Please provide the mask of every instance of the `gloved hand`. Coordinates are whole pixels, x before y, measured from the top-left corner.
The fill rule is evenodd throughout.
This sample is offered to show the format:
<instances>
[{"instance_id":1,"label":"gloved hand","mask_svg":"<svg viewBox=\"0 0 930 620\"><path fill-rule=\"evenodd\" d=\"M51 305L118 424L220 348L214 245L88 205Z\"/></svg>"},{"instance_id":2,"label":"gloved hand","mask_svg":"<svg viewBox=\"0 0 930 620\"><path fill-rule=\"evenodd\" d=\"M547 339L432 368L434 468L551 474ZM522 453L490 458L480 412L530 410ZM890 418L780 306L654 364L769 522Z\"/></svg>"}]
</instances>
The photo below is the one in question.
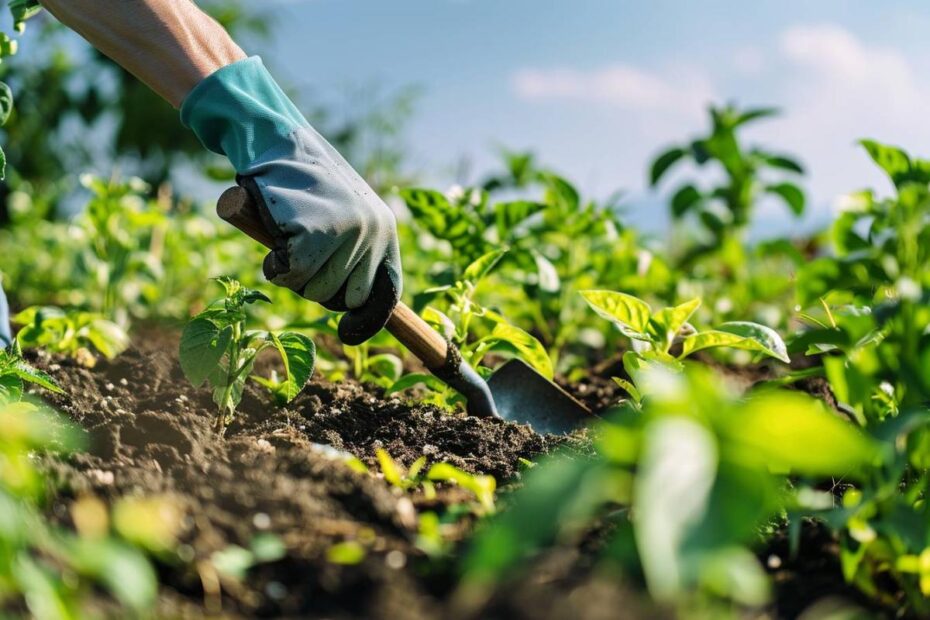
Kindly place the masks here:
<instances>
[{"instance_id":1,"label":"gloved hand","mask_svg":"<svg viewBox=\"0 0 930 620\"><path fill-rule=\"evenodd\" d=\"M12 339L10 326L9 307L2 286L2 282L0 282L0 349L4 349L12 344Z\"/></svg>"},{"instance_id":2,"label":"gloved hand","mask_svg":"<svg viewBox=\"0 0 930 620\"><path fill-rule=\"evenodd\" d=\"M258 204L266 227L276 239L276 247L265 260L264 273L271 281L337 311L348 310L338 327L341 340L348 344L359 344L373 335L384 326L400 296L402 285L401 264L394 214L347 162L311 127L271 77L257 56L223 67L197 85L185 99L181 108L182 123L191 128L209 150L228 156L238 174L237 181L250 192Z\"/></svg>"}]
</instances>

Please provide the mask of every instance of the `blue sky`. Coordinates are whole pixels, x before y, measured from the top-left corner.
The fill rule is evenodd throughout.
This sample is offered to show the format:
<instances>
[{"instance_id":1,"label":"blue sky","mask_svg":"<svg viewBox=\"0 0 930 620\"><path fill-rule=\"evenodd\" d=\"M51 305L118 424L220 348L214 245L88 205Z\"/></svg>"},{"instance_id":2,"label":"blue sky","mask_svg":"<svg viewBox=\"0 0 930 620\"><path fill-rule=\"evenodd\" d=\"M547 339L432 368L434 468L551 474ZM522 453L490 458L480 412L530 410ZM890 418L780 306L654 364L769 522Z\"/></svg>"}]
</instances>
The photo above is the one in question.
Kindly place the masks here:
<instances>
[{"instance_id":1,"label":"blue sky","mask_svg":"<svg viewBox=\"0 0 930 620\"><path fill-rule=\"evenodd\" d=\"M279 18L274 39L248 50L263 55L286 81L308 93L376 83L386 89L412 84L424 89L407 135L412 164L440 184L453 181L451 170L465 158L477 174L493 163L497 146L535 150L543 162L568 174L590 195L603 197L619 188L628 192L631 220L656 227L662 206L645 188L646 163L661 147L703 129L707 102L732 100L744 105L773 104L784 108L783 118L757 126L747 137L802 157L810 172L808 184L814 220L826 218L842 193L868 185L885 186L853 142L861 136L876 137L930 156L930 7L915 1L737 1L514 0L270 0ZM795 226L773 205L759 217L765 228Z\"/></svg>"}]
</instances>

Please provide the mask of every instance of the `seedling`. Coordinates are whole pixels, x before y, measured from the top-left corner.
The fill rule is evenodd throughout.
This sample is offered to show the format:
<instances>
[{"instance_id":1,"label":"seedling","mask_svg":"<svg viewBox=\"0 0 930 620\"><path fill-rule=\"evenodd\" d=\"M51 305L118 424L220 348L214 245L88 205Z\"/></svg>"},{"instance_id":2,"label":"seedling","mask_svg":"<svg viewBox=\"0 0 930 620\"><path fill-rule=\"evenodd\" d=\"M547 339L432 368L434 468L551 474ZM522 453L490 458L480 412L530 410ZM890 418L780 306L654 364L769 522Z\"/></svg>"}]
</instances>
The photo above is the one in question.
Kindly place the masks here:
<instances>
[{"instance_id":1,"label":"seedling","mask_svg":"<svg viewBox=\"0 0 930 620\"><path fill-rule=\"evenodd\" d=\"M616 382L628 392L635 402L640 402L642 391L636 384L643 371L657 364L679 371L682 369L681 361L696 352L705 349L724 347L748 350L789 364L786 347L780 336L770 328L753 322L727 322L712 330L699 331L688 321L701 305L701 299L693 299L678 306L667 308L655 313L645 301L624 293L599 290L587 290L580 293L598 315L612 322L624 336L630 339L632 349L623 355L624 368L633 380L633 384L621 378L615 378Z\"/></svg>"},{"instance_id":2,"label":"seedling","mask_svg":"<svg viewBox=\"0 0 930 620\"><path fill-rule=\"evenodd\" d=\"M508 251L495 250L481 256L465 268L462 278L453 285L437 287L424 292L438 300L447 301L447 313L432 305L426 307L422 313L423 318L447 338L457 345L464 359L480 372L490 373L487 369L479 366L486 355L493 351L500 351L520 358L548 379L552 378L554 371L552 363L544 346L534 336L514 325L499 313L484 307L474 299L478 286L495 268ZM412 373L402 377L387 390L388 394L408 389L422 383L431 393L435 404L451 407L461 402L460 396L430 374Z\"/></svg>"},{"instance_id":3,"label":"seedling","mask_svg":"<svg viewBox=\"0 0 930 620\"><path fill-rule=\"evenodd\" d=\"M224 287L225 297L215 301L188 323L182 335L180 346L180 359L182 370L196 388L208 382L212 389L214 402L219 407L214 428L222 434L233 417L235 410L241 401L245 385L251 373L258 354L269 348L276 349L284 366L284 380L275 380L275 393L287 403L295 398L312 375L315 359L315 345L308 337L295 332L272 333L266 330L246 330L247 307L253 303L270 301L263 293L240 286L240 282L228 277L215 279Z\"/></svg>"},{"instance_id":4,"label":"seedling","mask_svg":"<svg viewBox=\"0 0 930 620\"><path fill-rule=\"evenodd\" d=\"M13 323L23 326L17 334L17 342L24 348L40 348L49 352L64 354L87 366L94 367L96 360L91 351L97 351L108 359L112 359L124 351L129 344L129 337L119 325L106 319L102 315L95 313L45 306L47 307L30 307L13 317Z\"/></svg>"}]
</instances>

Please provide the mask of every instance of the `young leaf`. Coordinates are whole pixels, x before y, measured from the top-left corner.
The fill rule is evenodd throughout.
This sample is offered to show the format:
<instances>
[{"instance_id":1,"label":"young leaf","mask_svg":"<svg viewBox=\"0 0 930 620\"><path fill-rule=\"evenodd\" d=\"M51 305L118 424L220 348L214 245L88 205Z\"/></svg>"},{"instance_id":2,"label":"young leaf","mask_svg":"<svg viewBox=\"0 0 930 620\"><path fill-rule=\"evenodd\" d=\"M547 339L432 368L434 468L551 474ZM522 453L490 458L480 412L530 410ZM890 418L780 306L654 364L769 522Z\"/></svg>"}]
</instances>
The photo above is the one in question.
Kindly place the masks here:
<instances>
[{"instance_id":1,"label":"young leaf","mask_svg":"<svg viewBox=\"0 0 930 620\"><path fill-rule=\"evenodd\" d=\"M879 453L875 443L855 426L826 411L822 403L801 393L784 391L773 391L752 398L740 412L739 423L727 427L727 434L747 447L763 461L777 468L804 475L842 476L853 474L855 470L870 463ZM824 438L829 438L830 450L823 449Z\"/></svg>"},{"instance_id":2,"label":"young leaf","mask_svg":"<svg viewBox=\"0 0 930 620\"><path fill-rule=\"evenodd\" d=\"M51 377L42 371L35 368L23 361L16 362L12 369L12 374L22 380L39 386L54 393L63 394L64 392L55 382Z\"/></svg>"},{"instance_id":3,"label":"young leaf","mask_svg":"<svg viewBox=\"0 0 930 620\"><path fill-rule=\"evenodd\" d=\"M672 341L679 331L691 317L701 304L701 298L696 298L675 307L663 309L650 318L650 331L659 339L670 345Z\"/></svg>"},{"instance_id":4,"label":"young leaf","mask_svg":"<svg viewBox=\"0 0 930 620\"><path fill-rule=\"evenodd\" d=\"M580 293L587 302L599 316L612 322L628 337L643 340L651 340L645 333L647 328L651 312L649 305L645 302L633 296L624 293L602 290L585 290Z\"/></svg>"},{"instance_id":5,"label":"young leaf","mask_svg":"<svg viewBox=\"0 0 930 620\"><path fill-rule=\"evenodd\" d=\"M794 159L788 156L768 153L756 150L752 154L759 158L771 167L799 174L804 174L804 167Z\"/></svg>"},{"instance_id":6,"label":"young leaf","mask_svg":"<svg viewBox=\"0 0 930 620\"><path fill-rule=\"evenodd\" d=\"M538 285L541 290L547 293L557 293L561 287L561 281L556 268L547 258L537 251L533 251L532 254L537 267Z\"/></svg>"},{"instance_id":7,"label":"young leaf","mask_svg":"<svg viewBox=\"0 0 930 620\"><path fill-rule=\"evenodd\" d=\"M180 364L185 375L195 387L199 387L215 370L226 353L233 336L233 331L231 327L221 329L212 322L202 318L195 318L185 328L182 334L180 345Z\"/></svg>"},{"instance_id":8,"label":"young leaf","mask_svg":"<svg viewBox=\"0 0 930 620\"><path fill-rule=\"evenodd\" d=\"M795 215L802 215L805 207L805 197L803 191L794 184L786 182L768 186L765 190L780 197L789 207Z\"/></svg>"},{"instance_id":9,"label":"young leaf","mask_svg":"<svg viewBox=\"0 0 930 620\"><path fill-rule=\"evenodd\" d=\"M747 348L751 350L757 350L785 363L790 363L784 341L776 331L766 326L751 322L728 322L719 326L716 330L741 336L756 344Z\"/></svg>"},{"instance_id":10,"label":"young leaf","mask_svg":"<svg viewBox=\"0 0 930 620\"><path fill-rule=\"evenodd\" d=\"M779 111L777 108L757 108L745 111L738 116L732 126L734 128L755 120L774 116L778 115Z\"/></svg>"},{"instance_id":11,"label":"young leaf","mask_svg":"<svg viewBox=\"0 0 930 620\"><path fill-rule=\"evenodd\" d=\"M545 210L546 205L537 202L525 201L516 201L494 204L495 221L499 237L502 241L507 239L513 232L516 227L527 219L539 212Z\"/></svg>"},{"instance_id":12,"label":"young leaf","mask_svg":"<svg viewBox=\"0 0 930 620\"><path fill-rule=\"evenodd\" d=\"M694 186L689 184L680 188L672 197L671 204L673 216L677 218L684 216L687 212L701 201L703 197L699 190Z\"/></svg>"},{"instance_id":13,"label":"young leaf","mask_svg":"<svg viewBox=\"0 0 930 620\"><path fill-rule=\"evenodd\" d=\"M686 151L679 147L674 147L659 155L653 162L650 173L650 183L653 187L657 184L669 169L686 155Z\"/></svg>"},{"instance_id":14,"label":"young leaf","mask_svg":"<svg viewBox=\"0 0 930 620\"><path fill-rule=\"evenodd\" d=\"M0 125L5 125L8 120L13 108L13 97L12 92L8 85L4 82L0 81Z\"/></svg>"},{"instance_id":15,"label":"young leaf","mask_svg":"<svg viewBox=\"0 0 930 620\"><path fill-rule=\"evenodd\" d=\"M910 174L912 169L910 157L901 149L872 140L861 140L860 143L878 166L883 169L897 187L899 187L909 180Z\"/></svg>"},{"instance_id":16,"label":"young leaf","mask_svg":"<svg viewBox=\"0 0 930 620\"><path fill-rule=\"evenodd\" d=\"M463 276L464 280L473 284L477 284L493 270L502 258L508 251L507 249L494 250L483 255L466 267Z\"/></svg>"},{"instance_id":17,"label":"young leaf","mask_svg":"<svg viewBox=\"0 0 930 620\"><path fill-rule=\"evenodd\" d=\"M389 396L404 391L413 387L418 384L422 384L433 391L442 392L445 388L445 384L433 375L424 373L410 373L402 377L391 386L385 390L385 396Z\"/></svg>"},{"instance_id":18,"label":"young leaf","mask_svg":"<svg viewBox=\"0 0 930 620\"><path fill-rule=\"evenodd\" d=\"M287 402L291 401L298 395L312 375L315 363L316 350L314 342L309 338L301 334L293 332L284 332L280 334L269 334L270 339L278 351L285 367L286 384L284 388Z\"/></svg>"},{"instance_id":19,"label":"young leaf","mask_svg":"<svg viewBox=\"0 0 930 620\"><path fill-rule=\"evenodd\" d=\"M400 192L400 196L405 202L411 213L418 223L426 228L428 232L439 238L444 238L450 223L450 217L456 211L442 193L436 191L423 189L405 189Z\"/></svg>"},{"instance_id":20,"label":"young leaf","mask_svg":"<svg viewBox=\"0 0 930 620\"><path fill-rule=\"evenodd\" d=\"M541 374L551 380L554 374L552 362L544 346L534 337L527 332L508 323L501 316L490 336L482 340L489 342L496 341L506 343L514 347L520 355L520 357ZM488 317L496 320L496 315L488 312Z\"/></svg>"},{"instance_id":21,"label":"young leaf","mask_svg":"<svg viewBox=\"0 0 930 620\"><path fill-rule=\"evenodd\" d=\"M785 344L779 335L772 329L761 325L749 322L732 322L723 324L715 330L711 330L691 335L684 339L681 353L678 359L682 359L699 350L716 347L729 347L760 352L786 363L790 363Z\"/></svg>"},{"instance_id":22,"label":"young leaf","mask_svg":"<svg viewBox=\"0 0 930 620\"><path fill-rule=\"evenodd\" d=\"M23 384L21 379L17 376L11 373L7 373L0 371L0 405L17 402L22 399L23 389Z\"/></svg>"}]
</instances>

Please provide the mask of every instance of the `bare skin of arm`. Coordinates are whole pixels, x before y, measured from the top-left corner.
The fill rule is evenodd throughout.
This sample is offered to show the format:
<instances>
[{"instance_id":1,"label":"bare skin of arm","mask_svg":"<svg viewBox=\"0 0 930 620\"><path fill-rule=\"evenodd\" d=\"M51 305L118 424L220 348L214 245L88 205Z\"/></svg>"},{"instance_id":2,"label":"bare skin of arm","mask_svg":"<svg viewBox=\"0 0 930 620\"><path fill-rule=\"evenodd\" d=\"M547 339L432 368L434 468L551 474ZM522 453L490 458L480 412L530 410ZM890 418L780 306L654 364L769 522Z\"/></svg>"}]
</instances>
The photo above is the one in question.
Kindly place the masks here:
<instances>
[{"instance_id":1,"label":"bare skin of arm","mask_svg":"<svg viewBox=\"0 0 930 620\"><path fill-rule=\"evenodd\" d=\"M179 107L188 93L202 80L220 68L245 58L245 54L220 25L189 0L40 0L41 4L61 22L81 35L95 47L138 78L175 107Z\"/></svg>"}]
</instances>

